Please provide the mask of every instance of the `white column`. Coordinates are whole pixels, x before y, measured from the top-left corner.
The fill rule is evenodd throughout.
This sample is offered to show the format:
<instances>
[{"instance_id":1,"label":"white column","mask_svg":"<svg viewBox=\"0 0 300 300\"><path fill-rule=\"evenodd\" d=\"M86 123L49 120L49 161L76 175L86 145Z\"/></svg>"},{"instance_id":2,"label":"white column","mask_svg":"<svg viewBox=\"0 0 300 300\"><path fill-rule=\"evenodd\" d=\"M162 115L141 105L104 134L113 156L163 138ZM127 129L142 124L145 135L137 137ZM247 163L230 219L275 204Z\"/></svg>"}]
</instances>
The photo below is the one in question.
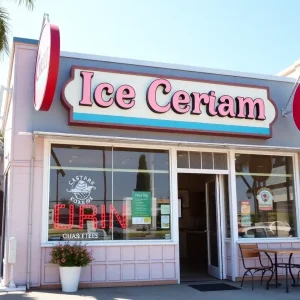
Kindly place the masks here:
<instances>
[{"instance_id":1,"label":"white column","mask_svg":"<svg viewBox=\"0 0 300 300\"><path fill-rule=\"evenodd\" d=\"M176 258L177 258L176 263L176 269L177 273L176 274L178 281L179 284L180 282L180 264L179 241L179 230L178 207L178 189L177 166L177 153L176 148L172 148L169 153L170 157L169 161L170 165L170 194L171 216L171 235L172 239L176 244L177 253Z\"/></svg>"},{"instance_id":2,"label":"white column","mask_svg":"<svg viewBox=\"0 0 300 300\"><path fill-rule=\"evenodd\" d=\"M231 238L231 258L232 276L232 280L236 282L236 279L239 275L239 263L237 247L238 233L238 229L237 206L237 198L236 187L235 164L235 155L234 151L230 151L229 156L229 194L230 216Z\"/></svg>"},{"instance_id":3,"label":"white column","mask_svg":"<svg viewBox=\"0 0 300 300\"><path fill-rule=\"evenodd\" d=\"M300 197L299 196L300 188L299 181L300 183L299 172L299 154L295 154L293 158L293 167L294 185L294 198L296 209L296 218L297 222L296 226L297 234L298 238L300 235L300 206L299 201Z\"/></svg>"}]
</instances>

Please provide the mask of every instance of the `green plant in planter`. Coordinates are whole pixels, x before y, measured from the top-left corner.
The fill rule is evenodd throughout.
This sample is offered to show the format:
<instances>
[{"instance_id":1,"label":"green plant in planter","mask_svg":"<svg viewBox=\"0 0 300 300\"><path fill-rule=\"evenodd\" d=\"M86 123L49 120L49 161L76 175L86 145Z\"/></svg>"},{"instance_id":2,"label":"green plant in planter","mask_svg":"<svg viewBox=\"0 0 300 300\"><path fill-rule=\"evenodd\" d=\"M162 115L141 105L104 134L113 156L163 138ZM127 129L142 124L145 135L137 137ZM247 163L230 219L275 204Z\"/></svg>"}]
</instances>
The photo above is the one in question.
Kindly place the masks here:
<instances>
[{"instance_id":1,"label":"green plant in planter","mask_svg":"<svg viewBox=\"0 0 300 300\"><path fill-rule=\"evenodd\" d=\"M53 247L50 253L51 259L49 263L57 264L61 267L84 267L91 263L93 259L91 252L89 251L88 250L86 246L82 245L76 243L71 245L68 243L64 244L59 244Z\"/></svg>"}]
</instances>

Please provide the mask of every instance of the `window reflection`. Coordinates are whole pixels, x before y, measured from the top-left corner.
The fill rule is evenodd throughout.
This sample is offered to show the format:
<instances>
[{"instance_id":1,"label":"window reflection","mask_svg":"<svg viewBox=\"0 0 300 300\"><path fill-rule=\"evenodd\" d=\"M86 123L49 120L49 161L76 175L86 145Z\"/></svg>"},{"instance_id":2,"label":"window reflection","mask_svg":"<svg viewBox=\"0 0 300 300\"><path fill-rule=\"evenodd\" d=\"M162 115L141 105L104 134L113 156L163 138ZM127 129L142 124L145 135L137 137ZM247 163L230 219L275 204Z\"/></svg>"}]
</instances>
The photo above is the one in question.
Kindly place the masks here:
<instances>
[{"instance_id":1,"label":"window reflection","mask_svg":"<svg viewBox=\"0 0 300 300\"><path fill-rule=\"evenodd\" d=\"M101 147L58 145L52 145L51 150L50 181L49 212L49 223L48 240L102 240L143 239L170 239L171 235L169 187L169 155L167 151Z\"/></svg>"},{"instance_id":2,"label":"window reflection","mask_svg":"<svg viewBox=\"0 0 300 300\"><path fill-rule=\"evenodd\" d=\"M242 238L260 238L293 237L297 236L296 227L296 223L293 169L293 162L292 157L242 154L236 154L236 182L237 190L238 218L239 236Z\"/></svg>"},{"instance_id":3,"label":"window reflection","mask_svg":"<svg viewBox=\"0 0 300 300\"><path fill-rule=\"evenodd\" d=\"M189 152L185 151L178 151L177 154L177 167L180 168L189 168Z\"/></svg>"}]
</instances>

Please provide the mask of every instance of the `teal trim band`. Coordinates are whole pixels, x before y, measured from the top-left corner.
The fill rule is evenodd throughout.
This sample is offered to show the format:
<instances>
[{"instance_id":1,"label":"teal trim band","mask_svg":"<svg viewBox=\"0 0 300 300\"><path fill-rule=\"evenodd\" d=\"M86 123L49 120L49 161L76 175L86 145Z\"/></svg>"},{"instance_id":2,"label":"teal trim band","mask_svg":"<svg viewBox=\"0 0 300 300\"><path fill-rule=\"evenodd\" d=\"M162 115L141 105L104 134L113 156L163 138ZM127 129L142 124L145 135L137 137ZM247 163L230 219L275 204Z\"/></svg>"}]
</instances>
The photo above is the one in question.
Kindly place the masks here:
<instances>
[{"instance_id":1,"label":"teal trim band","mask_svg":"<svg viewBox=\"0 0 300 300\"><path fill-rule=\"evenodd\" d=\"M87 114L83 113L73 113L73 121L81 121L101 124L102 123L117 125L140 126L149 127L164 128L182 130L195 130L211 132L238 133L244 134L265 135L270 135L270 128L258 127L242 126L232 125L216 124L208 123L192 122L178 121L155 119L139 118L133 117L113 116L107 115Z\"/></svg>"}]
</instances>

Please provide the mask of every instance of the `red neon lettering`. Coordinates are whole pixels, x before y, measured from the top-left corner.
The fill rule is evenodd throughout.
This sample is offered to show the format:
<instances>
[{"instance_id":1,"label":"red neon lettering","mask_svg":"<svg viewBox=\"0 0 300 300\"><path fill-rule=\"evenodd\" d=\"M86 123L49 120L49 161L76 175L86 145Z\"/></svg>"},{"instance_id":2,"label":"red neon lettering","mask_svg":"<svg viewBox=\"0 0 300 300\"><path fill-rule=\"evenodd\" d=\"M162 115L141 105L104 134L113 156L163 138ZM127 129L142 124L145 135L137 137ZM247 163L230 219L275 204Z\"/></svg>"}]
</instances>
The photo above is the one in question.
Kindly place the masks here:
<instances>
[{"instance_id":1,"label":"red neon lettering","mask_svg":"<svg viewBox=\"0 0 300 300\"><path fill-rule=\"evenodd\" d=\"M116 218L123 229L125 229L127 228L126 223L126 207L124 204L122 207L122 219L120 216L118 212L113 205L110 205L110 207L109 228L113 228L113 216L114 214Z\"/></svg>"},{"instance_id":2,"label":"red neon lettering","mask_svg":"<svg viewBox=\"0 0 300 300\"><path fill-rule=\"evenodd\" d=\"M74 205L72 204L69 205L69 224L65 225L60 225L59 222L59 210L66 207L66 205L64 204L58 204L54 205L54 229L72 229L74 224Z\"/></svg>"},{"instance_id":3,"label":"red neon lettering","mask_svg":"<svg viewBox=\"0 0 300 300\"><path fill-rule=\"evenodd\" d=\"M101 229L105 229L106 225L106 207L105 205L101 205L101 221L100 225Z\"/></svg>"},{"instance_id":4,"label":"red neon lettering","mask_svg":"<svg viewBox=\"0 0 300 300\"><path fill-rule=\"evenodd\" d=\"M66 204L55 204L54 207L54 229L62 229L60 230L68 229L72 229L74 226L74 215L75 207L73 203L69 205L69 216L68 224L63 224L65 225L60 224L60 209L66 208ZM79 223L78 228L83 229L84 227L84 220L92 220L94 229L97 229L97 222L98 222L97 218L98 210L96 206L92 205L81 205L79 208ZM109 229L113 228L113 218L115 217L118 222L123 229L127 229L126 218L126 206L125 203L122 207L122 212L121 216L113 205L110 205L109 218ZM106 205L100 205L100 214L101 218L100 223L100 228L105 230L106 226ZM90 209L93 211L90 213L85 213L84 209Z\"/></svg>"},{"instance_id":5,"label":"red neon lettering","mask_svg":"<svg viewBox=\"0 0 300 300\"><path fill-rule=\"evenodd\" d=\"M83 229L84 225L84 220L93 220L93 223L94 229L97 229L97 216L96 218L97 212L97 207L93 205L81 205L80 208L79 228L82 229ZM90 214L85 214L84 210L86 209L92 209L92 213Z\"/></svg>"}]
</instances>

